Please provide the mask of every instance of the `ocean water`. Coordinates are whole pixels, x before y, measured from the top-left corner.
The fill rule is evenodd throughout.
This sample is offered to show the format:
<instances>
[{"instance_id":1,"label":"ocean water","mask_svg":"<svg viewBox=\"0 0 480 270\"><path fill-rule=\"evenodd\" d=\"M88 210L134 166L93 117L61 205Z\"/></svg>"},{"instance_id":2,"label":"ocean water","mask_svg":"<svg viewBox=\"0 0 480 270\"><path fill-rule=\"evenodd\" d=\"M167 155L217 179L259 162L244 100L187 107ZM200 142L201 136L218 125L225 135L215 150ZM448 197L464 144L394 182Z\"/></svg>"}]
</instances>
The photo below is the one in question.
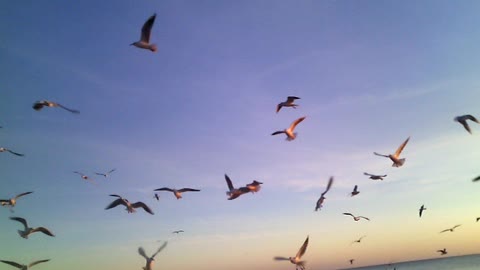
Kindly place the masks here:
<instances>
[{"instance_id":1,"label":"ocean water","mask_svg":"<svg viewBox=\"0 0 480 270\"><path fill-rule=\"evenodd\" d=\"M401 270L480 270L480 255L478 254L476 255L472 255L449 257L441 257L437 259L433 259L396 263L389 265L382 265L365 267L351 268L347 269L364 270L394 270L392 269Z\"/></svg>"}]
</instances>

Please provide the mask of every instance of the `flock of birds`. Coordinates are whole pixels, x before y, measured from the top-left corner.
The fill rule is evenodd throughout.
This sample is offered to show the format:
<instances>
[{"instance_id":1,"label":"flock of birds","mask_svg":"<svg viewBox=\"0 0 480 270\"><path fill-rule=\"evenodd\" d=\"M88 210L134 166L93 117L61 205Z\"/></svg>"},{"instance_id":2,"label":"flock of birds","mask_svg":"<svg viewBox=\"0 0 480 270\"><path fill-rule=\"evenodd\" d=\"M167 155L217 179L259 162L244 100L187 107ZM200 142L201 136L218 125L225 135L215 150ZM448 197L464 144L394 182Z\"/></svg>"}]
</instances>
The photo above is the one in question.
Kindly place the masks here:
<instances>
[{"instance_id":1,"label":"flock of birds","mask_svg":"<svg viewBox=\"0 0 480 270\"><path fill-rule=\"evenodd\" d=\"M235 188L232 181L227 174L224 175L228 190L226 193L228 200L233 200L247 193L254 193L259 192L263 183L256 180L238 188ZM156 13L145 22L141 30L140 40L132 43L131 45L141 49L149 50L153 52L157 52L157 45L150 43L151 31L155 21ZM114 208L120 205L124 206L128 213L135 213L137 208L141 208L147 213L154 215L154 213L148 205L141 201L133 203L121 196L116 194L110 194L109 196L116 198L105 208L106 210ZM29 227L26 219L21 217L10 217L10 220L20 222L23 226L23 230L18 230L18 234L23 238L28 239L28 236L34 233L39 232L51 237L55 236L50 230L44 227ZM309 242L309 235L305 240L295 256L291 257L283 257L277 256L272 259L279 261L289 261L296 266L297 270L305 270L305 261L300 260L307 250ZM409 136L396 150L393 154L380 154L374 151L374 155L388 158L393 162L392 167L400 167L404 165L406 158L399 158L403 150L409 142L410 138ZM54 108L60 108L75 114L79 114L79 111L64 106L59 103L46 100L36 101L32 106L34 110L39 111L45 107ZM307 118L304 116L293 121L289 127L283 130L275 131L271 135L285 134L287 141L295 140L297 133L294 132L296 127ZM167 241L156 250L152 256L148 256L142 247L138 247L138 253L147 261L143 270L152 270L155 256L159 253L167 246ZM200 192L200 189L189 188L175 189L167 187L163 187L153 190L157 192L164 191L171 192L177 199L181 199L184 192ZM38 264L47 262L51 259L44 259L35 261L29 264L20 264L14 261L0 260L0 262L10 265L19 269L26 270ZM4 199L0 200L1 206L9 207L12 213L18 199L30 194L34 192L28 191L17 195L9 199ZM476 118L471 115L463 115L454 118L454 120L462 125L468 133L472 133L471 129L467 121L471 121L476 123L480 123ZM286 101L279 103L276 108L276 114L284 107L288 107L296 109L299 105L294 103L301 98L294 96L289 96ZM328 181L326 189L321 194L315 205L315 211L321 210L326 197L325 196L332 186L335 178L331 177ZM352 217L354 221L358 221L362 220L370 221L370 218L360 215L358 216L351 213L343 213L343 215ZM370 180L383 180L388 175L378 175L365 172L364 175L368 176ZM25 155L4 147L0 147L0 153L5 152L22 157ZM93 182L93 179L82 172L74 171L73 173L78 174L84 180ZM105 173L94 173L99 176L108 177L117 169L113 169ZM452 232L462 224L458 224L453 227L441 231L439 233ZM360 192L356 184L351 192L351 196L357 196ZM419 210L419 217L422 217L423 212L428 209L423 204ZM359 243L367 236L364 235L350 244ZM436 251L443 255L447 254L446 248ZM183 229L171 232L174 234L184 233ZM475 182L480 181L480 176L472 180ZM154 198L159 199L158 193L154 193ZM349 259L350 264L353 264L354 259ZM480 220L479 216L476 220L476 223Z\"/></svg>"}]
</instances>

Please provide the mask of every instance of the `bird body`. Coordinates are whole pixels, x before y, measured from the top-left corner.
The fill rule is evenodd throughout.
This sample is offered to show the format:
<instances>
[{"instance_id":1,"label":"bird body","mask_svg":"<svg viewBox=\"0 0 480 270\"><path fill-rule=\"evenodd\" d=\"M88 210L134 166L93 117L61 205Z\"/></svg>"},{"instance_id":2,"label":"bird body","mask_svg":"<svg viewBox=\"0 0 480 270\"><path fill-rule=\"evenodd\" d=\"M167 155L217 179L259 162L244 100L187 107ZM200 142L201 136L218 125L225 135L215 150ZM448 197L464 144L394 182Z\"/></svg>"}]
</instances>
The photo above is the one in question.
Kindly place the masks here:
<instances>
[{"instance_id":1,"label":"bird body","mask_svg":"<svg viewBox=\"0 0 480 270\"><path fill-rule=\"evenodd\" d=\"M136 212L135 208L139 208L139 207L143 208L146 212L152 215L154 215L153 211L145 204L142 202L131 203L126 199L120 196L115 194L111 194L110 196L114 197L118 197L118 199L117 199L108 205L105 209L107 210L115 207L119 205L123 205L125 206L128 213L132 213Z\"/></svg>"},{"instance_id":2,"label":"bird body","mask_svg":"<svg viewBox=\"0 0 480 270\"><path fill-rule=\"evenodd\" d=\"M324 195L329 191L333 183L334 179L335 178L331 177L330 178L328 182L327 186L325 190L321 195L319 199L318 199L316 204L315 211L317 211L322 208L324 200L326 199Z\"/></svg>"},{"instance_id":3,"label":"bird body","mask_svg":"<svg viewBox=\"0 0 480 270\"><path fill-rule=\"evenodd\" d=\"M277 261L283 260L287 260L296 265L296 269L304 270L306 261L301 261L301 258L304 254L305 253L308 246L309 238L309 236L307 236L307 237L300 249L298 251L295 257L274 257L274 260L279 260Z\"/></svg>"},{"instance_id":4,"label":"bird body","mask_svg":"<svg viewBox=\"0 0 480 270\"><path fill-rule=\"evenodd\" d=\"M291 141L295 139L297 135L297 133L294 133L295 127L306 118L305 116L297 119L286 129L281 131L277 131L271 134L271 135L286 134L287 138L287 141Z\"/></svg>"},{"instance_id":5,"label":"bird body","mask_svg":"<svg viewBox=\"0 0 480 270\"><path fill-rule=\"evenodd\" d=\"M183 188L178 190L165 187L162 188L156 189L153 191L168 191L172 192L174 196L178 199L181 199L182 197L182 195L180 195L184 192L198 192L201 190L189 188Z\"/></svg>"},{"instance_id":6,"label":"bird body","mask_svg":"<svg viewBox=\"0 0 480 270\"><path fill-rule=\"evenodd\" d=\"M476 123L480 123L474 116L470 115L461 115L463 116L458 116L454 118L454 121L459 122L465 129L465 130L471 134L472 134L472 132L467 122L467 120L468 120L472 121Z\"/></svg>"},{"instance_id":7,"label":"bird body","mask_svg":"<svg viewBox=\"0 0 480 270\"><path fill-rule=\"evenodd\" d=\"M277 105L276 112L278 113L282 107L291 107L296 109L297 105L298 106L300 105L294 104L295 100L300 99L299 97L293 96L288 96L286 101L284 102L282 102Z\"/></svg>"},{"instance_id":8,"label":"bird body","mask_svg":"<svg viewBox=\"0 0 480 270\"><path fill-rule=\"evenodd\" d=\"M409 136L398 148L394 154L385 155L374 152L375 155L379 156L388 157L393 162L392 167L399 167L403 166L404 162L405 162L405 158L400 158L400 155L403 150L407 144L410 138Z\"/></svg>"},{"instance_id":9,"label":"bird body","mask_svg":"<svg viewBox=\"0 0 480 270\"><path fill-rule=\"evenodd\" d=\"M140 40L132 43L131 45L135 46L135 47L143 49L147 49L153 52L157 52L157 46L154 44L150 43L150 40L151 30L155 21L156 15L157 14L153 14L144 24L141 30L141 35Z\"/></svg>"},{"instance_id":10,"label":"bird body","mask_svg":"<svg viewBox=\"0 0 480 270\"><path fill-rule=\"evenodd\" d=\"M250 192L254 193L258 192L261 188L261 184L264 184L261 182L259 182L255 180L251 183L246 185L246 186L249 190Z\"/></svg>"},{"instance_id":11,"label":"bird body","mask_svg":"<svg viewBox=\"0 0 480 270\"><path fill-rule=\"evenodd\" d=\"M27 221L23 218L17 217L10 217L11 220L17 221L23 224L24 226L24 230L18 230L19 235L23 238L28 239L28 236L33 233L37 232L41 232L49 236L54 237L54 234L50 231L47 229L43 227L39 227L35 228L28 227Z\"/></svg>"}]
</instances>

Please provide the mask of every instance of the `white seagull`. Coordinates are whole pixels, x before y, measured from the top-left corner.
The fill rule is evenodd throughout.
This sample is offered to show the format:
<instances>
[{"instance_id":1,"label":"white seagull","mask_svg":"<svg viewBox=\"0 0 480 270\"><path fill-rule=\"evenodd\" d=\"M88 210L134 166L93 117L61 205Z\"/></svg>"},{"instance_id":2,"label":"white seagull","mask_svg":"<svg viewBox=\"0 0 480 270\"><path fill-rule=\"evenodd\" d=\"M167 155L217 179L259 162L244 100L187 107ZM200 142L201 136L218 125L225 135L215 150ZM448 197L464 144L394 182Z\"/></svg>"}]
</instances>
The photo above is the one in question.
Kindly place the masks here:
<instances>
[{"instance_id":1,"label":"white seagull","mask_svg":"<svg viewBox=\"0 0 480 270\"><path fill-rule=\"evenodd\" d=\"M477 123L480 123L474 116L470 115L461 115L463 116L458 116L454 118L454 121L458 122L463 125L464 128L471 134L472 134L472 132L467 122L467 120L470 120Z\"/></svg>"},{"instance_id":2,"label":"white seagull","mask_svg":"<svg viewBox=\"0 0 480 270\"><path fill-rule=\"evenodd\" d=\"M90 182L95 183L93 179L86 175L82 173L77 171L73 171L73 173L79 174L83 180L92 181Z\"/></svg>"},{"instance_id":3,"label":"white seagull","mask_svg":"<svg viewBox=\"0 0 480 270\"><path fill-rule=\"evenodd\" d=\"M322 195L320 197L317 201L316 204L315 211L317 211L322 208L323 203L326 198L324 196L330 189L333 183L334 179L335 178L331 177L330 178L328 182L327 186L324 192L320 194Z\"/></svg>"},{"instance_id":4,"label":"white seagull","mask_svg":"<svg viewBox=\"0 0 480 270\"><path fill-rule=\"evenodd\" d=\"M275 135L282 134L282 133L286 134L288 142L289 141L291 141L295 139L297 135L297 133L294 133L294 130L296 126L306 118L306 116L302 117L301 117L296 120L286 129L281 131L277 131L271 134L271 135Z\"/></svg>"},{"instance_id":5,"label":"white seagull","mask_svg":"<svg viewBox=\"0 0 480 270\"><path fill-rule=\"evenodd\" d=\"M359 186L355 185L353 191L352 190L351 195L352 197L359 194L360 192L359 190L358 192L358 187Z\"/></svg>"},{"instance_id":6,"label":"white seagull","mask_svg":"<svg viewBox=\"0 0 480 270\"><path fill-rule=\"evenodd\" d=\"M354 221L358 221L362 218L366 220L370 221L370 219L366 217L362 216L354 216L353 214L349 213L342 213L345 215L352 216L354 220Z\"/></svg>"},{"instance_id":7,"label":"white seagull","mask_svg":"<svg viewBox=\"0 0 480 270\"><path fill-rule=\"evenodd\" d=\"M147 256L143 247L139 247L138 252L140 255L146 259L146 265L145 267L141 267L145 270L151 270L153 269L154 261L154 257L166 247L168 242L164 242L164 244L150 257Z\"/></svg>"},{"instance_id":8,"label":"white seagull","mask_svg":"<svg viewBox=\"0 0 480 270\"><path fill-rule=\"evenodd\" d=\"M2 147L0 147L0 153L3 152L8 152L15 155L20 156L24 156L24 154L22 154L18 153L6 148Z\"/></svg>"},{"instance_id":9,"label":"white seagull","mask_svg":"<svg viewBox=\"0 0 480 270\"><path fill-rule=\"evenodd\" d=\"M282 107L293 107L295 110L298 105L299 104L294 104L295 100L300 99L299 97L293 96L288 96L286 101L284 102L282 102L277 105L276 112L278 113Z\"/></svg>"},{"instance_id":10,"label":"white seagull","mask_svg":"<svg viewBox=\"0 0 480 270\"><path fill-rule=\"evenodd\" d=\"M174 196L178 199L181 199L182 197L181 193L186 192L198 192L201 190L189 188L183 188L178 190L165 187L162 188L160 188L153 190L156 191L168 191L172 192Z\"/></svg>"},{"instance_id":11,"label":"white seagull","mask_svg":"<svg viewBox=\"0 0 480 270\"><path fill-rule=\"evenodd\" d=\"M151 44L150 41L151 30L155 21L156 15L157 14L153 14L144 24L141 30L141 36L139 41L134 42L129 45L133 45L138 48L152 50L150 51L155 52L157 51L157 47L155 44Z\"/></svg>"},{"instance_id":12,"label":"white seagull","mask_svg":"<svg viewBox=\"0 0 480 270\"><path fill-rule=\"evenodd\" d=\"M375 155L380 156L386 157L390 158L393 162L392 167L400 167L404 164L405 160L405 158L399 159L401 158L399 158L402 151L408 142L410 138L409 136L398 148L394 154L384 155L374 152Z\"/></svg>"},{"instance_id":13,"label":"white seagull","mask_svg":"<svg viewBox=\"0 0 480 270\"><path fill-rule=\"evenodd\" d=\"M37 232L41 232L49 236L54 237L54 234L50 231L47 229L43 227L39 227L35 228L28 227L27 221L23 218L17 217L10 217L11 220L17 221L23 224L24 226L24 230L18 230L18 234L23 238L28 239L28 236L33 233Z\"/></svg>"},{"instance_id":14,"label":"white seagull","mask_svg":"<svg viewBox=\"0 0 480 270\"><path fill-rule=\"evenodd\" d=\"M369 179L376 180L384 180L382 179L388 175L377 175L371 174L364 172L364 175L369 176Z\"/></svg>"},{"instance_id":15,"label":"white seagull","mask_svg":"<svg viewBox=\"0 0 480 270\"><path fill-rule=\"evenodd\" d=\"M0 200L1 207L2 206L7 206L14 207L16 204L16 200L21 197L30 194L34 192L25 192L20 194L19 194L12 198L8 199L4 199Z\"/></svg>"},{"instance_id":16,"label":"white seagull","mask_svg":"<svg viewBox=\"0 0 480 270\"><path fill-rule=\"evenodd\" d=\"M117 169L113 169L108 172L106 173L96 173L98 172L94 173L97 175L104 176L106 178Z\"/></svg>"},{"instance_id":17,"label":"white seagull","mask_svg":"<svg viewBox=\"0 0 480 270\"><path fill-rule=\"evenodd\" d=\"M111 194L110 196L119 198L108 205L105 209L106 210L113 208L119 205L123 205L125 206L128 213L132 213L136 212L135 208L139 208L139 207L143 208L146 212L152 215L154 215L153 211L145 204L144 203L140 201L132 204L127 199L123 198L120 196L115 194Z\"/></svg>"},{"instance_id":18,"label":"white seagull","mask_svg":"<svg viewBox=\"0 0 480 270\"><path fill-rule=\"evenodd\" d=\"M462 225L460 224L456 225L454 227L440 231L440 233L443 233L448 231L453 232L454 232L454 229Z\"/></svg>"},{"instance_id":19,"label":"white seagull","mask_svg":"<svg viewBox=\"0 0 480 270\"><path fill-rule=\"evenodd\" d=\"M237 189L235 188L234 187L232 182L230 178L225 173L225 179L227 183L229 189L230 190L226 192L227 196L229 196L228 200L231 200L235 199L240 196L249 192L250 192L250 189L246 187L242 187Z\"/></svg>"},{"instance_id":20,"label":"white seagull","mask_svg":"<svg viewBox=\"0 0 480 270\"><path fill-rule=\"evenodd\" d=\"M291 262L291 263L296 265L296 269L304 270L306 261L301 261L301 257L303 256L306 251L308 245L309 237L307 236L306 240L298 251L295 257L274 257L274 260L278 260L276 261L283 260L281 261L286 260Z\"/></svg>"},{"instance_id":21,"label":"white seagull","mask_svg":"<svg viewBox=\"0 0 480 270\"><path fill-rule=\"evenodd\" d=\"M51 260L49 259L45 259L47 260L39 260L31 263L27 265L22 265L18 263L10 261L2 260L0 260L0 262L2 262L10 265L22 270L26 270L32 267L37 264L47 262Z\"/></svg>"},{"instance_id":22,"label":"white seagull","mask_svg":"<svg viewBox=\"0 0 480 270\"><path fill-rule=\"evenodd\" d=\"M72 113L79 114L77 113L81 113L77 110L70 109L58 103L46 100L42 100L34 103L32 107L36 110L38 111L42 109L44 107L58 107L66 110Z\"/></svg>"}]
</instances>

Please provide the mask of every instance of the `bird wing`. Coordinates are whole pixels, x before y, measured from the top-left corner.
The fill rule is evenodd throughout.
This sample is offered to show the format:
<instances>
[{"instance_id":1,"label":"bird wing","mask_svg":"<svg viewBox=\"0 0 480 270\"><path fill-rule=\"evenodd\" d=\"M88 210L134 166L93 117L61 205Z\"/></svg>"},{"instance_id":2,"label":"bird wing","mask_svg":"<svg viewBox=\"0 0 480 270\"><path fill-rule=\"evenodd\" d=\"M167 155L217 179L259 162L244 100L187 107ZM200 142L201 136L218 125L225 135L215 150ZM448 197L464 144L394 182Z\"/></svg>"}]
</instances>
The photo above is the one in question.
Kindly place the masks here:
<instances>
[{"instance_id":1,"label":"bird wing","mask_svg":"<svg viewBox=\"0 0 480 270\"><path fill-rule=\"evenodd\" d=\"M303 121L306 117L306 116L302 117L301 117L296 120L290 125L289 129L293 132L293 131L298 124Z\"/></svg>"},{"instance_id":2,"label":"bird wing","mask_svg":"<svg viewBox=\"0 0 480 270\"><path fill-rule=\"evenodd\" d=\"M50 261L50 259L46 259L44 260L40 260L33 262L28 265L29 268L37 264L46 262Z\"/></svg>"},{"instance_id":3,"label":"bird wing","mask_svg":"<svg viewBox=\"0 0 480 270\"><path fill-rule=\"evenodd\" d=\"M103 173L95 173L96 175L100 175L106 177L107 175Z\"/></svg>"},{"instance_id":4,"label":"bird wing","mask_svg":"<svg viewBox=\"0 0 480 270\"><path fill-rule=\"evenodd\" d=\"M326 190L320 195L323 196L330 190L330 189L333 183L334 179L333 177L330 177L329 182L328 182Z\"/></svg>"},{"instance_id":5,"label":"bird wing","mask_svg":"<svg viewBox=\"0 0 480 270\"><path fill-rule=\"evenodd\" d=\"M25 230L28 229L27 221L23 218L19 217L10 217L11 220L14 220L19 222L23 224L25 228Z\"/></svg>"},{"instance_id":6,"label":"bird wing","mask_svg":"<svg viewBox=\"0 0 480 270\"><path fill-rule=\"evenodd\" d=\"M273 258L274 260L281 261L288 260L286 261L291 260L289 258L285 257L279 257L277 256Z\"/></svg>"},{"instance_id":7,"label":"bird wing","mask_svg":"<svg viewBox=\"0 0 480 270\"><path fill-rule=\"evenodd\" d=\"M358 187L359 186L355 185L353 191L356 192L358 191Z\"/></svg>"},{"instance_id":8,"label":"bird wing","mask_svg":"<svg viewBox=\"0 0 480 270\"><path fill-rule=\"evenodd\" d=\"M110 170L107 174L110 174L114 172L115 171L117 170L115 169Z\"/></svg>"},{"instance_id":9,"label":"bird wing","mask_svg":"<svg viewBox=\"0 0 480 270\"><path fill-rule=\"evenodd\" d=\"M366 217L362 216L357 217L360 218L362 218L367 220L370 221L370 219Z\"/></svg>"},{"instance_id":10,"label":"bird wing","mask_svg":"<svg viewBox=\"0 0 480 270\"><path fill-rule=\"evenodd\" d=\"M452 230L462 225L460 224L456 225L452 228Z\"/></svg>"},{"instance_id":11,"label":"bird wing","mask_svg":"<svg viewBox=\"0 0 480 270\"><path fill-rule=\"evenodd\" d=\"M228 187L230 191L234 190L234 187L231 180L228 176L228 175L225 174L225 179L227 183Z\"/></svg>"},{"instance_id":12,"label":"bird wing","mask_svg":"<svg viewBox=\"0 0 480 270\"><path fill-rule=\"evenodd\" d=\"M286 132L284 131L277 131L275 132L274 132L270 135L276 135L281 134Z\"/></svg>"},{"instance_id":13,"label":"bird wing","mask_svg":"<svg viewBox=\"0 0 480 270\"><path fill-rule=\"evenodd\" d=\"M141 31L141 41L148 43L149 43L151 31L152 28L156 17L156 14L153 14L144 24Z\"/></svg>"},{"instance_id":14,"label":"bird wing","mask_svg":"<svg viewBox=\"0 0 480 270\"><path fill-rule=\"evenodd\" d=\"M309 240L309 236L307 236L307 237L303 244L299 250L296 255L296 258L300 259L304 254L306 251L308 244Z\"/></svg>"},{"instance_id":15,"label":"bird wing","mask_svg":"<svg viewBox=\"0 0 480 270\"><path fill-rule=\"evenodd\" d=\"M462 125L470 134L472 133L470 128L467 122L465 121L459 121Z\"/></svg>"},{"instance_id":16,"label":"bird wing","mask_svg":"<svg viewBox=\"0 0 480 270\"><path fill-rule=\"evenodd\" d=\"M114 200L113 202L108 205L105 209L106 210L113 208L119 205L123 205L126 206L126 205L123 199L121 198ZM112 196L114 195L109 195Z\"/></svg>"},{"instance_id":17,"label":"bird wing","mask_svg":"<svg viewBox=\"0 0 480 270\"><path fill-rule=\"evenodd\" d=\"M34 103L32 107L34 109L38 111L42 109L44 107L45 103L42 101L38 101Z\"/></svg>"},{"instance_id":18,"label":"bird wing","mask_svg":"<svg viewBox=\"0 0 480 270\"><path fill-rule=\"evenodd\" d=\"M84 174L77 171L74 171L72 172L80 175L83 176Z\"/></svg>"},{"instance_id":19,"label":"bird wing","mask_svg":"<svg viewBox=\"0 0 480 270\"><path fill-rule=\"evenodd\" d=\"M354 215L350 213L344 213L342 214L354 217Z\"/></svg>"},{"instance_id":20,"label":"bird wing","mask_svg":"<svg viewBox=\"0 0 480 270\"><path fill-rule=\"evenodd\" d=\"M282 104L284 103L279 103L276 108L276 113L278 113L279 112L283 105Z\"/></svg>"},{"instance_id":21,"label":"bird wing","mask_svg":"<svg viewBox=\"0 0 480 270\"><path fill-rule=\"evenodd\" d=\"M297 99L301 99L299 97L293 96L288 96L287 99L287 103L292 103Z\"/></svg>"},{"instance_id":22,"label":"bird wing","mask_svg":"<svg viewBox=\"0 0 480 270\"><path fill-rule=\"evenodd\" d=\"M36 228L35 228L31 231L34 232L41 232L45 234L53 237L55 236L52 232L47 229L43 227L38 227Z\"/></svg>"},{"instance_id":23,"label":"bird wing","mask_svg":"<svg viewBox=\"0 0 480 270\"><path fill-rule=\"evenodd\" d=\"M466 119L473 121L477 123L479 123L479 122L474 116L470 115L466 115L465 118Z\"/></svg>"},{"instance_id":24,"label":"bird wing","mask_svg":"<svg viewBox=\"0 0 480 270\"><path fill-rule=\"evenodd\" d=\"M147 260L149 260L149 258L146 254L144 249L142 248L144 247L139 247L138 249L138 253L142 256Z\"/></svg>"},{"instance_id":25,"label":"bird wing","mask_svg":"<svg viewBox=\"0 0 480 270\"><path fill-rule=\"evenodd\" d=\"M24 265L21 265L15 262L10 261L0 260L0 262L2 262L13 266L21 269L23 266Z\"/></svg>"},{"instance_id":26,"label":"bird wing","mask_svg":"<svg viewBox=\"0 0 480 270\"><path fill-rule=\"evenodd\" d=\"M160 247L159 248L152 256L151 258L153 258L167 246L168 242L166 240L163 245Z\"/></svg>"},{"instance_id":27,"label":"bird wing","mask_svg":"<svg viewBox=\"0 0 480 270\"><path fill-rule=\"evenodd\" d=\"M24 154L21 154L8 149L5 149L12 154L19 156L24 156Z\"/></svg>"},{"instance_id":28,"label":"bird wing","mask_svg":"<svg viewBox=\"0 0 480 270\"><path fill-rule=\"evenodd\" d=\"M378 154L380 153L374 152L375 155L385 157L390 157L388 155Z\"/></svg>"},{"instance_id":29,"label":"bird wing","mask_svg":"<svg viewBox=\"0 0 480 270\"><path fill-rule=\"evenodd\" d=\"M410 138L409 136L403 143L399 146L394 155L395 157L399 157L404 148L407 144Z\"/></svg>"},{"instance_id":30,"label":"bird wing","mask_svg":"<svg viewBox=\"0 0 480 270\"><path fill-rule=\"evenodd\" d=\"M450 229L446 229L441 231L438 233L443 233L449 231L450 231Z\"/></svg>"},{"instance_id":31,"label":"bird wing","mask_svg":"<svg viewBox=\"0 0 480 270\"><path fill-rule=\"evenodd\" d=\"M122 198L120 195L114 194L110 194L109 196L115 197Z\"/></svg>"},{"instance_id":32,"label":"bird wing","mask_svg":"<svg viewBox=\"0 0 480 270\"><path fill-rule=\"evenodd\" d=\"M369 173L364 172L364 175L369 176L375 176Z\"/></svg>"},{"instance_id":33,"label":"bird wing","mask_svg":"<svg viewBox=\"0 0 480 270\"><path fill-rule=\"evenodd\" d=\"M179 189L178 192L185 192L189 191L194 192L198 192L201 190L189 188L181 188L183 189Z\"/></svg>"},{"instance_id":34,"label":"bird wing","mask_svg":"<svg viewBox=\"0 0 480 270\"><path fill-rule=\"evenodd\" d=\"M77 110L74 110L66 107L58 103L56 105L61 108L66 110L72 113L78 114L81 113Z\"/></svg>"},{"instance_id":35,"label":"bird wing","mask_svg":"<svg viewBox=\"0 0 480 270\"><path fill-rule=\"evenodd\" d=\"M162 187L164 188L160 188L153 190L156 191L167 191L174 192L174 190L166 187Z\"/></svg>"},{"instance_id":36,"label":"bird wing","mask_svg":"<svg viewBox=\"0 0 480 270\"><path fill-rule=\"evenodd\" d=\"M137 202L131 205L133 206L131 207L136 208L141 207L148 213L154 215L153 211L144 203L142 202Z\"/></svg>"},{"instance_id":37,"label":"bird wing","mask_svg":"<svg viewBox=\"0 0 480 270\"><path fill-rule=\"evenodd\" d=\"M17 199L23 196L33 193L34 192L25 192L20 194L17 195L17 197L16 195L14 199Z\"/></svg>"},{"instance_id":38,"label":"bird wing","mask_svg":"<svg viewBox=\"0 0 480 270\"><path fill-rule=\"evenodd\" d=\"M480 176L478 176L471 181L475 182L479 180L480 180Z\"/></svg>"}]
</instances>

